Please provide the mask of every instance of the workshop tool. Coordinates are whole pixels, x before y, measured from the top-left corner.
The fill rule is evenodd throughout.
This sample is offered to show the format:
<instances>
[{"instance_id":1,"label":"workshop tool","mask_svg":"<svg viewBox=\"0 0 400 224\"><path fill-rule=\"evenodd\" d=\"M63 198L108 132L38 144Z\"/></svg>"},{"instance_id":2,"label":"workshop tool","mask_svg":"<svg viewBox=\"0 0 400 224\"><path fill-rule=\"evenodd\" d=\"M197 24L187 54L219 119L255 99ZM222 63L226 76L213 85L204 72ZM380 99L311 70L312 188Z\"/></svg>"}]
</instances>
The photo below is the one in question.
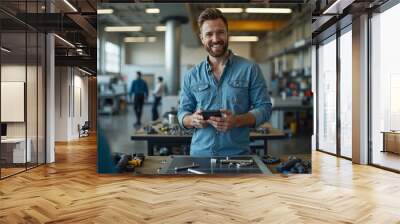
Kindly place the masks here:
<instances>
[{"instance_id":1,"label":"workshop tool","mask_svg":"<svg viewBox=\"0 0 400 224\"><path fill-rule=\"evenodd\" d=\"M311 173L311 162L309 161L302 161L302 160L297 158L294 156L289 156L287 162L283 162L279 164L276 168L277 171L283 173L301 173L299 174L306 173Z\"/></svg>"},{"instance_id":2,"label":"workshop tool","mask_svg":"<svg viewBox=\"0 0 400 224\"><path fill-rule=\"evenodd\" d=\"M280 162L280 159L279 158L267 155L263 157L262 160L263 162L267 164L271 164Z\"/></svg>"},{"instance_id":3,"label":"workshop tool","mask_svg":"<svg viewBox=\"0 0 400 224\"><path fill-rule=\"evenodd\" d=\"M135 170L135 166L131 165L127 165L125 169L127 172L133 172Z\"/></svg>"},{"instance_id":4,"label":"workshop tool","mask_svg":"<svg viewBox=\"0 0 400 224\"><path fill-rule=\"evenodd\" d=\"M190 168L196 168L200 167L200 165L193 162L191 165L182 166L178 167L176 167L173 169L177 172L178 171L186 170Z\"/></svg>"},{"instance_id":5,"label":"workshop tool","mask_svg":"<svg viewBox=\"0 0 400 224\"><path fill-rule=\"evenodd\" d=\"M145 157L142 153L138 154L140 153L136 154L132 154L132 159L128 161L129 164L134 166L135 167L141 167L145 158Z\"/></svg>"},{"instance_id":6,"label":"workshop tool","mask_svg":"<svg viewBox=\"0 0 400 224\"><path fill-rule=\"evenodd\" d=\"M239 163L245 164L249 163L250 164L254 163L254 160L252 159L242 159L244 160L238 159L229 159L228 157L225 159L221 159L220 162L222 164L228 164L232 163L237 164L241 164Z\"/></svg>"},{"instance_id":7,"label":"workshop tool","mask_svg":"<svg viewBox=\"0 0 400 224\"><path fill-rule=\"evenodd\" d=\"M295 164L299 162L301 162L301 160L299 159L294 159L290 160L288 162L284 162L278 165L278 167L276 167L277 171L281 172L286 171L290 171Z\"/></svg>"},{"instance_id":8,"label":"workshop tool","mask_svg":"<svg viewBox=\"0 0 400 224\"><path fill-rule=\"evenodd\" d=\"M139 158L135 158L133 159L128 161L129 164L134 166L135 167L141 167L142 165L142 160L139 159Z\"/></svg>"},{"instance_id":9,"label":"workshop tool","mask_svg":"<svg viewBox=\"0 0 400 224\"><path fill-rule=\"evenodd\" d=\"M125 171L126 169L127 164L128 166L128 162L131 158L131 156L126 154L122 154L124 155L121 155L120 159L116 165L116 168L119 173L121 173Z\"/></svg>"},{"instance_id":10,"label":"workshop tool","mask_svg":"<svg viewBox=\"0 0 400 224\"><path fill-rule=\"evenodd\" d=\"M131 156L133 157L137 157L143 161L145 160L145 155L142 153L136 153Z\"/></svg>"},{"instance_id":11,"label":"workshop tool","mask_svg":"<svg viewBox=\"0 0 400 224\"><path fill-rule=\"evenodd\" d=\"M200 171L189 168L186 170L191 173L198 174L207 174L204 172Z\"/></svg>"}]
</instances>

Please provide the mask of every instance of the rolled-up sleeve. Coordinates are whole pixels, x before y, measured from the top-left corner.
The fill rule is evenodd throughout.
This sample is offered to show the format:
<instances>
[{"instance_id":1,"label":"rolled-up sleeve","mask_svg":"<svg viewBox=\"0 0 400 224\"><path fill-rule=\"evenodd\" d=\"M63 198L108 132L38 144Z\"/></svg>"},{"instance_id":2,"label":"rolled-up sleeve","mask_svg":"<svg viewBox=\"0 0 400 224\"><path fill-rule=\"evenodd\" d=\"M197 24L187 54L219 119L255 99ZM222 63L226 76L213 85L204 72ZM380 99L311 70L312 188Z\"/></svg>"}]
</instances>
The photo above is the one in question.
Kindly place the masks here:
<instances>
[{"instance_id":1,"label":"rolled-up sleeve","mask_svg":"<svg viewBox=\"0 0 400 224\"><path fill-rule=\"evenodd\" d=\"M178 112L178 120L181 127L187 129L183 124L183 119L186 115L190 115L191 114L195 111L196 107L196 100L191 91L190 90L190 78L191 74L190 71L185 75L182 90L180 96L180 102Z\"/></svg>"},{"instance_id":2,"label":"rolled-up sleeve","mask_svg":"<svg viewBox=\"0 0 400 224\"><path fill-rule=\"evenodd\" d=\"M256 122L256 127L266 122L270 119L272 108L270 97L268 93L266 83L264 77L260 68L257 64L253 64L251 70L250 83L250 87L249 91L252 109L249 112L255 116Z\"/></svg>"}]
</instances>

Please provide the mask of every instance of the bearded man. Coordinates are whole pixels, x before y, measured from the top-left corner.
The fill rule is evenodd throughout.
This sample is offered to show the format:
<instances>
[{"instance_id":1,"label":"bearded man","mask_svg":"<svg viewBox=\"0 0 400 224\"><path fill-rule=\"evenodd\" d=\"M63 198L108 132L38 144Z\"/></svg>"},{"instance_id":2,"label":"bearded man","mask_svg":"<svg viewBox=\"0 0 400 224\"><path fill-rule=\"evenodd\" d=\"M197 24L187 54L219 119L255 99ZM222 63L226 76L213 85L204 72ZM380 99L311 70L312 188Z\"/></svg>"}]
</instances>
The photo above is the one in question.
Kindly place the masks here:
<instances>
[{"instance_id":1,"label":"bearded man","mask_svg":"<svg viewBox=\"0 0 400 224\"><path fill-rule=\"evenodd\" d=\"M258 65L246 59L236 55L228 48L228 22L219 9L208 8L201 13L198 19L198 23L200 30L199 36L204 47L208 54L207 58L185 74L178 113L178 119L181 126L188 129L195 128L191 143L190 150L190 156L216 156L249 155L249 135L250 127L255 127L269 120L272 106L263 75ZM209 110L219 110L222 116L212 116L205 120L203 112Z\"/></svg>"}]
</instances>

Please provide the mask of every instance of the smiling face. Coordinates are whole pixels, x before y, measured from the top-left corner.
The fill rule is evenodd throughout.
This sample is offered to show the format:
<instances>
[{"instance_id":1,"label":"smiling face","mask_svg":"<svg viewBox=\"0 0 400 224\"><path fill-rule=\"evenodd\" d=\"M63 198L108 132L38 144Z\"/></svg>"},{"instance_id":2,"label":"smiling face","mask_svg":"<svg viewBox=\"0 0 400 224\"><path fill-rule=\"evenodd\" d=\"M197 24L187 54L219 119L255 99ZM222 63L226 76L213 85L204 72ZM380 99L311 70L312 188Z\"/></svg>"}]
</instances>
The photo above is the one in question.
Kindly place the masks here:
<instances>
[{"instance_id":1,"label":"smiling face","mask_svg":"<svg viewBox=\"0 0 400 224\"><path fill-rule=\"evenodd\" d=\"M213 57L222 57L227 52L228 46L228 36L227 29L222 19L217 19L213 20L207 20L202 24L200 35L201 40L203 45L209 54Z\"/></svg>"}]
</instances>

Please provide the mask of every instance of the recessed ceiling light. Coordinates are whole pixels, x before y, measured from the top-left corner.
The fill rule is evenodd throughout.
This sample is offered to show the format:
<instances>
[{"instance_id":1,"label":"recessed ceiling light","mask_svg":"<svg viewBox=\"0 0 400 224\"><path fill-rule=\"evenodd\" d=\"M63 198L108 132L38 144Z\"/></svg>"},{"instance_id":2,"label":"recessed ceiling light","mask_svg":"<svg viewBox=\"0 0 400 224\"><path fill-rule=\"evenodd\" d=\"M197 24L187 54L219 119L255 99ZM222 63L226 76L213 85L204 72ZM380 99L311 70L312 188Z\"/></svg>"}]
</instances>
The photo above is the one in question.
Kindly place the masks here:
<instances>
[{"instance_id":1,"label":"recessed ceiling light","mask_svg":"<svg viewBox=\"0 0 400 224\"><path fill-rule=\"evenodd\" d=\"M97 14L111 14L115 11L113 9L97 9Z\"/></svg>"},{"instance_id":2,"label":"recessed ceiling light","mask_svg":"<svg viewBox=\"0 0 400 224\"><path fill-rule=\"evenodd\" d=\"M229 41L234 42L257 42L259 38L257 37L259 36L230 36L229 39Z\"/></svg>"},{"instance_id":3,"label":"recessed ceiling light","mask_svg":"<svg viewBox=\"0 0 400 224\"><path fill-rule=\"evenodd\" d=\"M160 13L160 9L156 8L148 8L144 11L147 13L152 14L156 14Z\"/></svg>"},{"instance_id":4,"label":"recessed ceiling light","mask_svg":"<svg viewBox=\"0 0 400 224\"><path fill-rule=\"evenodd\" d=\"M223 13L241 13L243 12L243 8L217 8Z\"/></svg>"},{"instance_id":5,"label":"recessed ceiling light","mask_svg":"<svg viewBox=\"0 0 400 224\"><path fill-rule=\"evenodd\" d=\"M166 27L164 26L157 26L156 25L155 30L161 32L166 31Z\"/></svg>"},{"instance_id":6,"label":"recessed ceiling light","mask_svg":"<svg viewBox=\"0 0 400 224\"><path fill-rule=\"evenodd\" d=\"M289 14L293 11L289 8L246 8L246 13L268 13L275 14L273 13L280 14Z\"/></svg>"},{"instance_id":7,"label":"recessed ceiling light","mask_svg":"<svg viewBox=\"0 0 400 224\"><path fill-rule=\"evenodd\" d=\"M3 51L7 53L10 53L12 51L6 48L2 47L0 48L2 52Z\"/></svg>"},{"instance_id":8,"label":"recessed ceiling light","mask_svg":"<svg viewBox=\"0 0 400 224\"><path fill-rule=\"evenodd\" d=\"M148 37L147 40L149 42L156 42L157 38L153 36L154 37Z\"/></svg>"},{"instance_id":9,"label":"recessed ceiling light","mask_svg":"<svg viewBox=\"0 0 400 224\"><path fill-rule=\"evenodd\" d=\"M143 30L141 26L107 26L109 27L105 27L105 31L108 32L135 32Z\"/></svg>"},{"instance_id":10,"label":"recessed ceiling light","mask_svg":"<svg viewBox=\"0 0 400 224\"><path fill-rule=\"evenodd\" d=\"M70 42L60 36L56 34L53 35L68 45L73 48L75 48L75 45L74 45Z\"/></svg>"},{"instance_id":11,"label":"recessed ceiling light","mask_svg":"<svg viewBox=\"0 0 400 224\"><path fill-rule=\"evenodd\" d=\"M64 0L64 1L73 11L78 12L78 11L68 0Z\"/></svg>"},{"instance_id":12,"label":"recessed ceiling light","mask_svg":"<svg viewBox=\"0 0 400 224\"><path fill-rule=\"evenodd\" d=\"M79 70L84 73L89 75L93 75L91 73L78 67L78 71Z\"/></svg>"},{"instance_id":13,"label":"recessed ceiling light","mask_svg":"<svg viewBox=\"0 0 400 224\"><path fill-rule=\"evenodd\" d=\"M142 42L146 42L146 37L125 37L124 40L124 42L129 43Z\"/></svg>"},{"instance_id":14,"label":"recessed ceiling light","mask_svg":"<svg viewBox=\"0 0 400 224\"><path fill-rule=\"evenodd\" d=\"M335 2L331 5L325 10L324 11L322 14L327 14L331 13L336 14L334 13L338 14L340 13L337 13L338 9L338 6L340 6L342 2L345 2L341 0L336 0L338 1L333 1Z\"/></svg>"}]
</instances>

